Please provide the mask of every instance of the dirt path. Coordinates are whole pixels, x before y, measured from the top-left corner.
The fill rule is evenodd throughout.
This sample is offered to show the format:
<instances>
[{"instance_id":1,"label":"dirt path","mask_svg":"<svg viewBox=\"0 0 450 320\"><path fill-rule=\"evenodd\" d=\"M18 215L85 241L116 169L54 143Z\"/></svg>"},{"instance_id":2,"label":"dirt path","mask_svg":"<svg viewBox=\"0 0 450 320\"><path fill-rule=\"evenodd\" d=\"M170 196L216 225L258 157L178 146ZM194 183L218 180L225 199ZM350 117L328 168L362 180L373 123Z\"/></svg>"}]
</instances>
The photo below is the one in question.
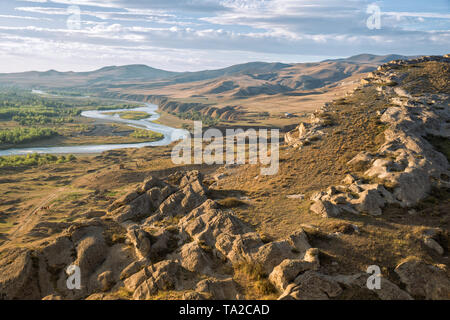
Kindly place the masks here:
<instances>
[{"instance_id":1,"label":"dirt path","mask_svg":"<svg viewBox=\"0 0 450 320\"><path fill-rule=\"evenodd\" d=\"M18 224L8 235L11 240L17 238L17 235L23 234L30 230L32 227L38 223L41 217L46 211L42 210L46 206L66 189L65 187L61 187L44 199L32 210L18 219L17 222Z\"/></svg>"}]
</instances>

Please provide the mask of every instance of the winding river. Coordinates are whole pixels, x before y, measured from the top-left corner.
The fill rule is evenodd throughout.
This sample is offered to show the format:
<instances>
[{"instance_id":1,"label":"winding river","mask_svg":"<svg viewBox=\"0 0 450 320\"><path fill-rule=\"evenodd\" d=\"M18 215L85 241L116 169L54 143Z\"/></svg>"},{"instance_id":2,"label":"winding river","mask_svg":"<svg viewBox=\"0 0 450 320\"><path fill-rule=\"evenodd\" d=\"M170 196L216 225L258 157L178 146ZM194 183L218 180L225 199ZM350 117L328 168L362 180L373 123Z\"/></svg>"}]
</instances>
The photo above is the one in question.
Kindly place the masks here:
<instances>
[{"instance_id":1,"label":"winding river","mask_svg":"<svg viewBox=\"0 0 450 320\"><path fill-rule=\"evenodd\" d=\"M111 144L89 145L65 146L39 147L15 148L0 150L0 156L17 155L25 155L31 153L54 154L95 154L110 150L126 148L140 148L150 146L162 146L167 145L174 141L184 138L187 134L186 130L169 127L152 121L159 119L159 115L156 111L159 106L146 103L146 106L132 109L124 109L104 110L100 111L96 110L85 111L80 114L83 116L89 118L105 120L111 122L122 123L137 128L154 131L163 134L164 138L158 141L127 144ZM143 111L149 113L149 118L138 120L134 120L122 119L118 114L112 115L105 114L112 112L120 112L122 111Z\"/></svg>"}]
</instances>

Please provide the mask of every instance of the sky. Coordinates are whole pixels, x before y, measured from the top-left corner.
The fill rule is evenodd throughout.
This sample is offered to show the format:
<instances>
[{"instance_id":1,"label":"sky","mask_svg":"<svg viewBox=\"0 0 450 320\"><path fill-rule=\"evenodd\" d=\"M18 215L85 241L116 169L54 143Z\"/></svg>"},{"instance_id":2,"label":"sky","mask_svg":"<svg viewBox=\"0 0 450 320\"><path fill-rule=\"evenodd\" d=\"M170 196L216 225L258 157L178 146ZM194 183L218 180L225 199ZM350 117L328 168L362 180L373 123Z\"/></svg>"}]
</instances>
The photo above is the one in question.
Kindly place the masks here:
<instances>
[{"instance_id":1,"label":"sky","mask_svg":"<svg viewBox=\"0 0 450 320\"><path fill-rule=\"evenodd\" d=\"M350 56L363 53L379 54L428 55L450 53L450 0L397 0L393 1L333 0L158 0L0 0L0 72L44 71L52 69L60 71L88 71L111 65L144 64L157 68L173 71L193 71L219 68L252 61L281 62L309 62Z\"/></svg>"}]
</instances>

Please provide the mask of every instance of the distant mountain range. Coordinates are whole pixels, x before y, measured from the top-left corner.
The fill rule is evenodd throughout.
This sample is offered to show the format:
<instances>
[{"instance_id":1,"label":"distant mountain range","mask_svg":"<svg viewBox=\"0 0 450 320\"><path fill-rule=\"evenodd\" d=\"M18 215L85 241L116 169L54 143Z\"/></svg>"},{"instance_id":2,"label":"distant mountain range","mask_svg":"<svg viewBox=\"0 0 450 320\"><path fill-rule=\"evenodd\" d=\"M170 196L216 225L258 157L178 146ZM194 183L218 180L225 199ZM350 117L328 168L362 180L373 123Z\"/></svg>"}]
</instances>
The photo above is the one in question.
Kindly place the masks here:
<instances>
[{"instance_id":1,"label":"distant mountain range","mask_svg":"<svg viewBox=\"0 0 450 320\"><path fill-rule=\"evenodd\" d=\"M240 94L244 95L258 92L250 82L260 87L263 82L264 91L288 91L300 88L309 89L323 86L345 78L355 73L368 72L377 65L393 60L408 58L400 55L393 55L379 56L367 54L363 54L344 59L327 60L315 63L304 63L294 64L253 62L236 65L221 69L192 72L173 72L157 69L144 65L109 66L90 72L60 72L53 70L42 72L33 71L18 73L0 74L0 85L15 86L45 89L76 89L92 91L103 90L110 88L160 88L178 84L218 79L217 83L208 83L210 95L235 90L234 94Z\"/></svg>"}]
</instances>

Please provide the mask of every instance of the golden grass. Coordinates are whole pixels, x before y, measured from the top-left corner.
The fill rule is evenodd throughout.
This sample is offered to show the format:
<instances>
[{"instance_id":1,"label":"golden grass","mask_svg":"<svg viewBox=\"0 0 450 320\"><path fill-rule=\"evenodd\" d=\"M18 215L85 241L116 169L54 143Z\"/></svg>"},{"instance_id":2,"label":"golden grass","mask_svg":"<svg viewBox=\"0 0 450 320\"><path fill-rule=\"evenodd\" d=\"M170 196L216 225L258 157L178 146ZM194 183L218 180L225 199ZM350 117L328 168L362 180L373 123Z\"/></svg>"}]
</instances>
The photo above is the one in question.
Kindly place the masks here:
<instances>
[{"instance_id":1,"label":"golden grass","mask_svg":"<svg viewBox=\"0 0 450 320\"><path fill-rule=\"evenodd\" d=\"M264 274L262 266L258 264L245 261L241 262L233 266L234 272L234 278L237 283L241 286L245 293L246 299L273 299L276 297L277 291L273 285L269 281L266 274Z\"/></svg>"}]
</instances>

